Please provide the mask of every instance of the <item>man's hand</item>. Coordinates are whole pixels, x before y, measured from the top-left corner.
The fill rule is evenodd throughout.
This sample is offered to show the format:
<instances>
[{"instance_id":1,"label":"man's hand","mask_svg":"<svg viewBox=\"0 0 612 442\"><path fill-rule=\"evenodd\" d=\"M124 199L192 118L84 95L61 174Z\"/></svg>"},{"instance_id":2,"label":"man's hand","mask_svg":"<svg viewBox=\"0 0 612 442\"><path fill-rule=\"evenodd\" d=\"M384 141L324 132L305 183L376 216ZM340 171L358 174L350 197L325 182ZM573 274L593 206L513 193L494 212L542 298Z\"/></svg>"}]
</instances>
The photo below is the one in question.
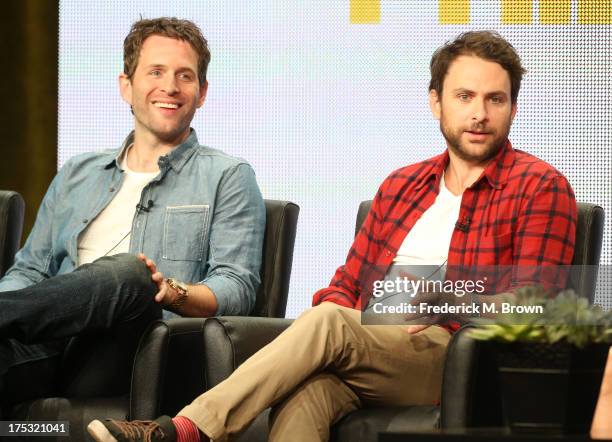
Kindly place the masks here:
<instances>
[{"instance_id":1,"label":"man's hand","mask_svg":"<svg viewBox=\"0 0 612 442\"><path fill-rule=\"evenodd\" d=\"M425 304L428 306L440 306L445 298L443 294L436 292L425 292L421 291L416 294L410 303L417 309L418 313L408 314L405 317L406 321L415 323L416 324L407 325L405 329L408 333L413 334L417 333L435 324L443 322L447 319L447 315L426 312L421 312L420 305Z\"/></svg>"},{"instance_id":2,"label":"man's hand","mask_svg":"<svg viewBox=\"0 0 612 442\"><path fill-rule=\"evenodd\" d=\"M465 313L467 306L471 304L472 297L463 295L459 296L451 292L429 291L421 290L415 294L411 302L415 312L406 315L404 319L412 324L406 326L405 330L411 334L417 333L433 325L448 323L453 321L464 322L469 318Z\"/></svg>"},{"instance_id":3,"label":"man's hand","mask_svg":"<svg viewBox=\"0 0 612 442\"><path fill-rule=\"evenodd\" d=\"M404 330L410 334L415 334L428 328L431 327L431 324L422 324L420 325L409 325L405 326Z\"/></svg>"},{"instance_id":4,"label":"man's hand","mask_svg":"<svg viewBox=\"0 0 612 442\"><path fill-rule=\"evenodd\" d=\"M441 320L441 315L432 315L425 313L414 313L405 315L406 322L412 322L417 324L406 325L404 329L408 333L413 334L417 333L427 328ZM411 301L411 305L418 309L420 303L434 304L438 305L440 301L440 294L433 292L429 293L421 291L416 294ZM417 281L420 278L406 271L401 271L398 276L405 280Z\"/></svg>"},{"instance_id":5,"label":"man's hand","mask_svg":"<svg viewBox=\"0 0 612 442\"><path fill-rule=\"evenodd\" d=\"M171 309L173 311L183 316L194 317L206 317L214 315L217 310L217 301L213 292L205 284L192 284L187 285L189 296L184 304L180 307ZM158 287L158 291L155 296L155 301L166 307L171 305L179 297L179 293L168 284L162 272L158 271L155 263L140 252L137 256L147 267L151 273L152 279Z\"/></svg>"},{"instance_id":6,"label":"man's hand","mask_svg":"<svg viewBox=\"0 0 612 442\"><path fill-rule=\"evenodd\" d=\"M172 304L179 294L166 283L164 276L157 268L154 262L143 254L140 252L137 256L147 267L150 270L152 279L158 287L158 291L155 296L155 301L165 306Z\"/></svg>"}]
</instances>

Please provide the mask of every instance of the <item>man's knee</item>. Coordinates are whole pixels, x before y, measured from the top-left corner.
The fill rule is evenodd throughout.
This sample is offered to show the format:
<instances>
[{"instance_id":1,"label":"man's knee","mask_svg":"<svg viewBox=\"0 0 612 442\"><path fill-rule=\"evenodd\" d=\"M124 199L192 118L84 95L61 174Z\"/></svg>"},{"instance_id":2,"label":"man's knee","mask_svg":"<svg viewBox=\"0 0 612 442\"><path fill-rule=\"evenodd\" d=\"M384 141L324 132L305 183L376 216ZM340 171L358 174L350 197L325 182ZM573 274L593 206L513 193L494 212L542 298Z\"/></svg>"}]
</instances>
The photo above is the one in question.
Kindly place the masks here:
<instances>
[{"instance_id":1,"label":"man's knee","mask_svg":"<svg viewBox=\"0 0 612 442\"><path fill-rule=\"evenodd\" d=\"M136 255L128 253L123 253L110 256L105 256L100 258L95 262L107 262L111 265L127 268L137 269L142 267L146 269L146 266Z\"/></svg>"},{"instance_id":2,"label":"man's knee","mask_svg":"<svg viewBox=\"0 0 612 442\"><path fill-rule=\"evenodd\" d=\"M316 323L318 327L323 327L331 325L336 325L340 321L346 320L346 318L350 313L352 309L347 308L331 302L324 302L305 311L298 319L302 321L307 321Z\"/></svg>"},{"instance_id":3,"label":"man's knee","mask_svg":"<svg viewBox=\"0 0 612 442\"><path fill-rule=\"evenodd\" d=\"M113 278L118 284L125 285L135 288L141 288L146 291L156 290L156 287L151 278L151 272L141 260L133 254L124 253L111 256L105 256L95 261L95 263L108 278Z\"/></svg>"}]
</instances>

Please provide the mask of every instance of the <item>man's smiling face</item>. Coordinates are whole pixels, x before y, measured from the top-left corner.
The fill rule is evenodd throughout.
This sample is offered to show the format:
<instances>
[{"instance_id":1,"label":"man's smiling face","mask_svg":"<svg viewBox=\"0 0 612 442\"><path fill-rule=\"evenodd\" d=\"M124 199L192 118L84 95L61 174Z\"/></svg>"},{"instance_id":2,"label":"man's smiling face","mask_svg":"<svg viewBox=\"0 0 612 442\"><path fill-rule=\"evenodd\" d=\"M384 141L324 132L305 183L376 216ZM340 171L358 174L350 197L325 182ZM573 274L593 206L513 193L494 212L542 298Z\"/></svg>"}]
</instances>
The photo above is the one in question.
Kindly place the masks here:
<instances>
[{"instance_id":1,"label":"man's smiling face","mask_svg":"<svg viewBox=\"0 0 612 442\"><path fill-rule=\"evenodd\" d=\"M461 55L451 63L443 82L442 97L439 97L435 90L430 91L430 106L435 117L440 120L440 127L450 151L463 160L475 164L483 163L494 156L505 143L516 111L516 106L511 101L511 84L509 74L500 64L471 55Z\"/></svg>"},{"instance_id":2,"label":"man's smiling face","mask_svg":"<svg viewBox=\"0 0 612 442\"><path fill-rule=\"evenodd\" d=\"M135 118L135 135L153 144L178 145L189 136L189 128L197 108L201 107L206 97L207 83L201 86L198 79L198 55L188 42L158 35L152 35L145 40L141 49L136 69L131 79L124 74L120 74L120 86L122 97L132 108Z\"/></svg>"}]
</instances>

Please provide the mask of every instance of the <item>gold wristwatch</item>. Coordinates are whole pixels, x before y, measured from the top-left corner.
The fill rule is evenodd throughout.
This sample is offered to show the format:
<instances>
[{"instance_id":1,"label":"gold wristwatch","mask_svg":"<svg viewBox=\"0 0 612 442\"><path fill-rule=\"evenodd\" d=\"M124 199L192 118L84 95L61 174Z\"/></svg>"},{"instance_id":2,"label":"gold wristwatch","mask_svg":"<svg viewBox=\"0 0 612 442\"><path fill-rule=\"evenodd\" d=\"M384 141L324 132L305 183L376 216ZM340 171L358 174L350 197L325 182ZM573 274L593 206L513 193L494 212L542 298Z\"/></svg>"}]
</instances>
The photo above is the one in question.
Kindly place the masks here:
<instances>
[{"instance_id":1,"label":"gold wristwatch","mask_svg":"<svg viewBox=\"0 0 612 442\"><path fill-rule=\"evenodd\" d=\"M188 297L188 292L187 285L184 283L176 280L172 278L167 278L166 281L169 286L175 290L178 294L177 298L169 305L169 307L175 309L180 307L185 304Z\"/></svg>"}]
</instances>

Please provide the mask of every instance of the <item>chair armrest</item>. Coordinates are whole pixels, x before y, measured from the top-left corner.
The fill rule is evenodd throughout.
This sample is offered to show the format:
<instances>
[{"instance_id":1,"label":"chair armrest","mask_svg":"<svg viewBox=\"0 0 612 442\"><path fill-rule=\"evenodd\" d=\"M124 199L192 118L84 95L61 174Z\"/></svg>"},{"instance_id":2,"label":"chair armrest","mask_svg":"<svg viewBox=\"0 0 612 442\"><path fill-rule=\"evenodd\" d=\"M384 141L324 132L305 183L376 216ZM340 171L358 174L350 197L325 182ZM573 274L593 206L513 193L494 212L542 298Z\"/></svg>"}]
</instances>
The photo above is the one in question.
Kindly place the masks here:
<instances>
[{"instance_id":1,"label":"chair armrest","mask_svg":"<svg viewBox=\"0 0 612 442\"><path fill-rule=\"evenodd\" d=\"M13 263L15 254L19 247L21 239L25 206L24 201L19 192L0 190L0 276L1 278Z\"/></svg>"},{"instance_id":2,"label":"chair armrest","mask_svg":"<svg viewBox=\"0 0 612 442\"><path fill-rule=\"evenodd\" d=\"M281 333L293 321L285 319L250 317L217 317L213 318L181 318L155 321L141 339L134 361L130 398L130 419L154 419L162 414L174 415L198 396L228 377L238 365Z\"/></svg>"},{"instance_id":3,"label":"chair armrest","mask_svg":"<svg viewBox=\"0 0 612 442\"><path fill-rule=\"evenodd\" d=\"M490 427L500 426L502 421L501 414L501 408L499 378L490 343L476 340L469 337L468 331L473 326L467 325L458 330L452 338L448 346L443 376L441 399L440 422L441 428Z\"/></svg>"},{"instance_id":4,"label":"chair armrest","mask_svg":"<svg viewBox=\"0 0 612 442\"><path fill-rule=\"evenodd\" d=\"M143 335L134 359L130 394L129 415L132 420L151 420L163 414L173 415L200 394L206 390L204 344L203 339L204 327L208 319L198 318L177 318L173 319L155 321Z\"/></svg>"},{"instance_id":5,"label":"chair armrest","mask_svg":"<svg viewBox=\"0 0 612 442\"><path fill-rule=\"evenodd\" d=\"M273 340L291 324L293 320L287 319L252 317L218 317L209 319L205 325L204 333L206 368L206 378L210 389L228 377L241 364L253 354Z\"/></svg>"}]
</instances>

